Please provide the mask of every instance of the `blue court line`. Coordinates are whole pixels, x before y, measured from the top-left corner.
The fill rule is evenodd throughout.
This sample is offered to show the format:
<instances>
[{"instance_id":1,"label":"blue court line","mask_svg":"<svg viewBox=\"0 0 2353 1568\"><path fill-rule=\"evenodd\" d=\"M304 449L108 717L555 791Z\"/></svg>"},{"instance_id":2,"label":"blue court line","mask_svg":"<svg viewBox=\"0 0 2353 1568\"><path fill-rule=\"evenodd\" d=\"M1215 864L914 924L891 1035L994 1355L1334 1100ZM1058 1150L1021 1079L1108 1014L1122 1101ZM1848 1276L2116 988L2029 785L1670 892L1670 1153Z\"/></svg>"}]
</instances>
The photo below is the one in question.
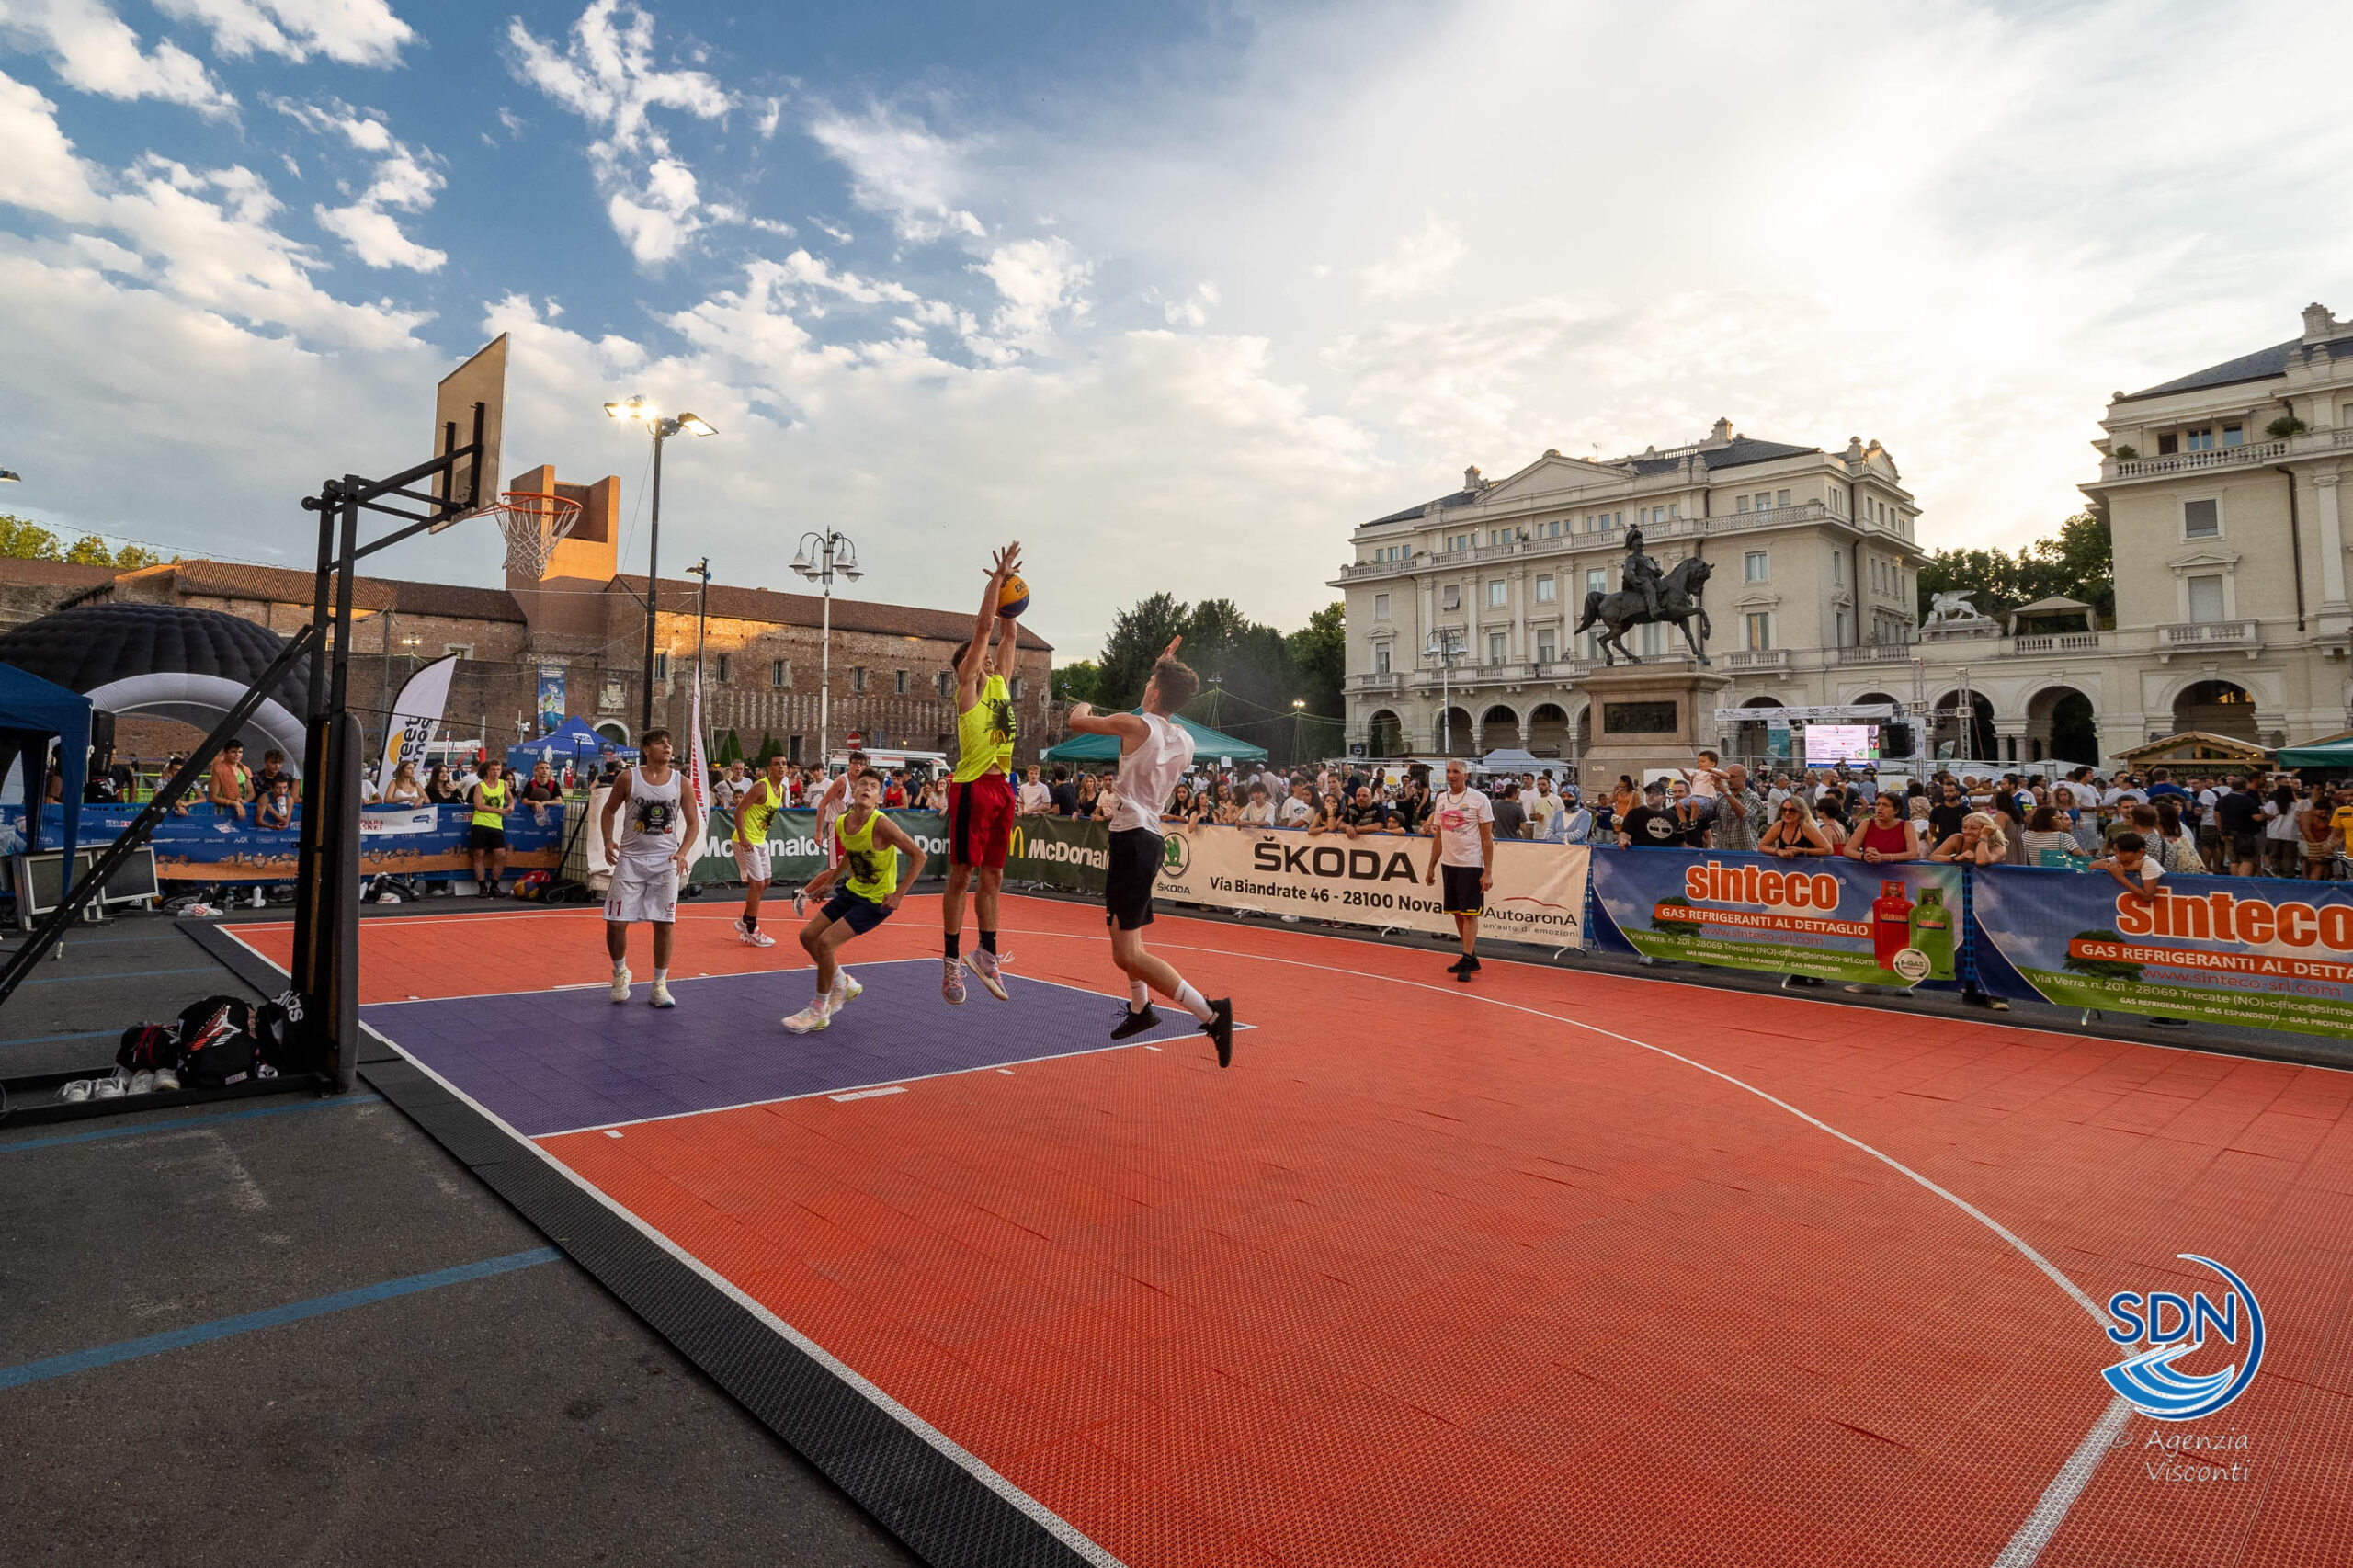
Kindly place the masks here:
<instances>
[{"instance_id":1,"label":"blue court line","mask_svg":"<svg viewBox=\"0 0 2353 1568\"><path fill-rule=\"evenodd\" d=\"M453 1267L411 1276L258 1312L233 1316L142 1338L0 1369L0 1391L242 1334L551 1262L564 1255L553 1247L540 1247Z\"/></svg>"},{"instance_id":2,"label":"blue court line","mask_svg":"<svg viewBox=\"0 0 2353 1568\"><path fill-rule=\"evenodd\" d=\"M200 973L213 973L234 979L220 965L210 965L198 968L168 969L66 975L23 982L26 985L78 983L167 975L180 975Z\"/></svg>"},{"instance_id":3,"label":"blue court line","mask_svg":"<svg viewBox=\"0 0 2353 1568\"><path fill-rule=\"evenodd\" d=\"M53 1146L85 1142L207 1124L282 1115L379 1101L381 1096L372 1093L317 1098L304 1103L151 1121L73 1134L0 1143L0 1154Z\"/></svg>"}]
</instances>

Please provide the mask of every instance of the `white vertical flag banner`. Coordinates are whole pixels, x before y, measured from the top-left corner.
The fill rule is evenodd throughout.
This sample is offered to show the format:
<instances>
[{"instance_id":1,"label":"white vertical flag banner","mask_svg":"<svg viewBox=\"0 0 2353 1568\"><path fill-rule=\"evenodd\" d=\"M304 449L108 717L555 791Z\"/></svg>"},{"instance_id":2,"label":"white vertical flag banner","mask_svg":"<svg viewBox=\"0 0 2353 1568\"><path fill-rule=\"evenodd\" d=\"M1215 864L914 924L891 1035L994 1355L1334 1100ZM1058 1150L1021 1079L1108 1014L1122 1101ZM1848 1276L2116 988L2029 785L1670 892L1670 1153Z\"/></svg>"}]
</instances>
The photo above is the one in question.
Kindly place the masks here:
<instances>
[{"instance_id":1,"label":"white vertical flag banner","mask_svg":"<svg viewBox=\"0 0 2353 1568\"><path fill-rule=\"evenodd\" d=\"M421 764L444 716L451 681L460 655L451 654L421 667L411 676L402 688L386 723L384 753L380 767L378 785L380 794L388 790L402 762Z\"/></svg>"},{"instance_id":2,"label":"white vertical flag banner","mask_svg":"<svg viewBox=\"0 0 2353 1568\"><path fill-rule=\"evenodd\" d=\"M709 832L710 812L703 733L701 671L699 662L689 693L688 714L689 739L687 758L690 786L699 809L699 818Z\"/></svg>"}]
</instances>

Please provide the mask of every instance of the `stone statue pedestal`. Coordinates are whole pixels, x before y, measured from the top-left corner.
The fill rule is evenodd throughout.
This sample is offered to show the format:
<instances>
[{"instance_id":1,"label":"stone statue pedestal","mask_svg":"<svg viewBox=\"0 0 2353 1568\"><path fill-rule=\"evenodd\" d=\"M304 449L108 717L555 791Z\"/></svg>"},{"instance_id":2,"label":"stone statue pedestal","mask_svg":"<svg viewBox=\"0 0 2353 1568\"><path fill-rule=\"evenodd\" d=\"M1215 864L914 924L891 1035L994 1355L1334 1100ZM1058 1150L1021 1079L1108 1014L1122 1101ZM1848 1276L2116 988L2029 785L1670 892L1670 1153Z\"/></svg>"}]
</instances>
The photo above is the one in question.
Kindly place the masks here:
<instances>
[{"instance_id":1,"label":"stone statue pedestal","mask_svg":"<svg viewBox=\"0 0 2353 1568\"><path fill-rule=\"evenodd\" d=\"M1696 751L1704 745L1722 751L1722 727L1714 717L1722 692L1732 677L1686 661L1613 666L1595 670L1579 683L1590 703L1592 741L1579 763L1577 781L1590 801L1596 791L1612 790L1620 774L1631 776L1639 787L1646 770L1691 767Z\"/></svg>"}]
</instances>

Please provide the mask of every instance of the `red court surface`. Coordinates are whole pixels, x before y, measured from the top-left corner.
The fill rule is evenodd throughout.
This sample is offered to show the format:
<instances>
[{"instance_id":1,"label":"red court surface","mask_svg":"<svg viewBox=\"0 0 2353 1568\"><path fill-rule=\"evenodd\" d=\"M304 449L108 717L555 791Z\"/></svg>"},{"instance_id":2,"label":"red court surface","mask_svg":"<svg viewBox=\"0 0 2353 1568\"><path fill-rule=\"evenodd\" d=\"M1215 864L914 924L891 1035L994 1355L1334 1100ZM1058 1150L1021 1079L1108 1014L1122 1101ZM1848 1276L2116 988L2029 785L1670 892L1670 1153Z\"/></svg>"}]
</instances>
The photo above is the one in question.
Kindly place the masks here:
<instances>
[{"instance_id":1,"label":"red court surface","mask_svg":"<svg viewBox=\"0 0 2353 1568\"><path fill-rule=\"evenodd\" d=\"M1500 961L1458 986L1430 952L1163 915L1152 945L1251 1025L1225 1072L1199 1037L909 1081L904 1092L838 1102L824 1094L542 1138L542 1149L1125 1564L2317 1564L2353 1562L2353 1074ZM2095 1312L2113 1291L2217 1288L2182 1252L2226 1262L2258 1295L2269 1334L2261 1372L2236 1403L2194 1426L2124 1418L2098 1373L2120 1358ZM595 982L606 974L597 911L499 912L366 922L363 1000L459 997ZM1094 908L1008 898L1009 971L1102 992L1107 1028L1120 991ZM676 975L806 968L798 949L740 947L717 900L682 912ZM938 951L937 900L915 897L853 960L915 959ZM1019 1032L1019 1010L977 989L936 1028ZM2222 1440L2173 1466L2154 1440ZM284 927L237 931L282 963ZM790 974L778 992L798 1008L809 981ZM781 1029L744 1050L793 1051Z\"/></svg>"}]
</instances>

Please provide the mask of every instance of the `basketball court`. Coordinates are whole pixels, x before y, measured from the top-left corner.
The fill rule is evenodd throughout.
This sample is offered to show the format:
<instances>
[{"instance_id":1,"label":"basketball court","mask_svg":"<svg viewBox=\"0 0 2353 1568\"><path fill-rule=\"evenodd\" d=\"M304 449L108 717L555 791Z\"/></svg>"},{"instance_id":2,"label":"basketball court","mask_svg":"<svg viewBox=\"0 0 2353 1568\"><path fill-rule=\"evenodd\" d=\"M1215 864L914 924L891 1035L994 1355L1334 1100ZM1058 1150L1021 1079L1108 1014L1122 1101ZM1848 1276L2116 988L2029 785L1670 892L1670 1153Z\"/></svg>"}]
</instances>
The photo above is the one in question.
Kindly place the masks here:
<instances>
[{"instance_id":1,"label":"basketball court","mask_svg":"<svg viewBox=\"0 0 2353 1568\"><path fill-rule=\"evenodd\" d=\"M736 942L732 900L681 906L672 1012L608 1000L597 910L497 911L362 921L361 1019L381 1041L360 1071L931 1561L1239 1564L2313 1564L2353 1552L2353 1259L2340 1219L2353 1188L2353 1074L1496 960L1463 987L1433 954L1280 928L1161 916L1152 943L1246 1023L1228 1072L1183 1017L1131 1041L1105 1038L1123 1002L1095 907L1008 896L1003 937L1013 1000L938 1000L937 899L911 896L895 919L847 951L866 992L821 1033L795 1039L777 1024L811 996L806 957ZM2211 1289L2182 1252L2222 1258L2256 1290L2269 1334L2261 1373L2236 1404L2194 1426L2133 1415L2099 1377L2117 1358L2100 1306L2113 1291ZM291 927L245 925L233 937L285 968Z\"/></svg>"}]
</instances>

